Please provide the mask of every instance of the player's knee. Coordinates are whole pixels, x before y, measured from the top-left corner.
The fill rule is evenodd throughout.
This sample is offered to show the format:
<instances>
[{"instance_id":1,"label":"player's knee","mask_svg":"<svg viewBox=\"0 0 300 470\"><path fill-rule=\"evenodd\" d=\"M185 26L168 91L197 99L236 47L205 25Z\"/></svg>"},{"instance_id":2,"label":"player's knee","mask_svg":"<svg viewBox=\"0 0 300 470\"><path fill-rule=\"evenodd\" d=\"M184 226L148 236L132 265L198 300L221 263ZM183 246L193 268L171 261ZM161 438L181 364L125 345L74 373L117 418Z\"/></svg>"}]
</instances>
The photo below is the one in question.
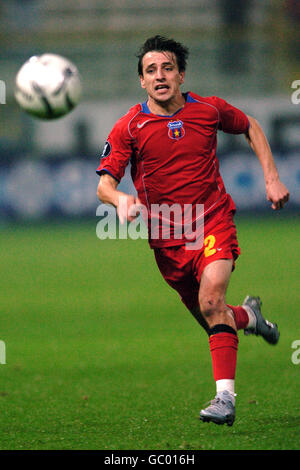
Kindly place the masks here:
<instances>
[{"instance_id":1,"label":"player's knee","mask_svg":"<svg viewBox=\"0 0 300 470\"><path fill-rule=\"evenodd\" d=\"M224 302L223 298L216 296L203 296L199 297L199 304L201 313L203 317L207 320L211 319L216 316L220 314L221 314L224 309Z\"/></svg>"}]
</instances>

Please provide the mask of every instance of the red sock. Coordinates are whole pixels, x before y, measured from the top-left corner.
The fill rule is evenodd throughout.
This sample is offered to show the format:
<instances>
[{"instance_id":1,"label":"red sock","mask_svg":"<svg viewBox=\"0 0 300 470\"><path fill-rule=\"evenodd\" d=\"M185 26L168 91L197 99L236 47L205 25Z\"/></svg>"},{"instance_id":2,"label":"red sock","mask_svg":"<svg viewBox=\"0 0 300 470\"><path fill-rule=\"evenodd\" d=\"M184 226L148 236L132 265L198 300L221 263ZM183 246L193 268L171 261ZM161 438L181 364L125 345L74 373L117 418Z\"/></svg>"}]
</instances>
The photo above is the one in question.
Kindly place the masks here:
<instances>
[{"instance_id":1,"label":"red sock","mask_svg":"<svg viewBox=\"0 0 300 470\"><path fill-rule=\"evenodd\" d=\"M244 329L246 328L249 322L249 317L247 312L243 307L239 306L235 306L227 305L233 312L237 330Z\"/></svg>"},{"instance_id":2,"label":"red sock","mask_svg":"<svg viewBox=\"0 0 300 470\"><path fill-rule=\"evenodd\" d=\"M214 334L209 337L209 342L212 360L213 374L215 381L223 379L234 379L235 375L237 356L238 342L238 338L236 334L224 332Z\"/></svg>"}]
</instances>

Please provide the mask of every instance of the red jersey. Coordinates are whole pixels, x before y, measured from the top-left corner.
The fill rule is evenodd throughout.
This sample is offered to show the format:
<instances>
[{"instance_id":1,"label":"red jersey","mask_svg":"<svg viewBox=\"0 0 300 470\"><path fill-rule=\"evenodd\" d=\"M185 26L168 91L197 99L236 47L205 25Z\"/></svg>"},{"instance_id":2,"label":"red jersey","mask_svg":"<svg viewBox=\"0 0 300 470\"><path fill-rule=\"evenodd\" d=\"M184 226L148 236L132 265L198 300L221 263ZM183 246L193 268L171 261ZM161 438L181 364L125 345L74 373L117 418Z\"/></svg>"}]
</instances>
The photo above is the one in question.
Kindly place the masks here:
<instances>
[{"instance_id":1,"label":"red jersey","mask_svg":"<svg viewBox=\"0 0 300 470\"><path fill-rule=\"evenodd\" d=\"M151 215L151 205L157 205L190 204L194 207L198 204L204 204L204 215L210 213L226 202L235 210L233 200L226 192L219 170L219 163L216 156L217 136L218 129L228 133L237 134L246 133L250 125L247 116L240 110L218 97L202 97L190 92L185 94L185 106L170 116L151 114L146 102L132 107L127 114L117 121L108 137L97 172L100 175L106 171L119 182L124 175L126 166L131 162L131 176L139 198ZM169 240L148 238L151 247L169 246L183 244L187 241L172 238L172 232Z\"/></svg>"}]
</instances>

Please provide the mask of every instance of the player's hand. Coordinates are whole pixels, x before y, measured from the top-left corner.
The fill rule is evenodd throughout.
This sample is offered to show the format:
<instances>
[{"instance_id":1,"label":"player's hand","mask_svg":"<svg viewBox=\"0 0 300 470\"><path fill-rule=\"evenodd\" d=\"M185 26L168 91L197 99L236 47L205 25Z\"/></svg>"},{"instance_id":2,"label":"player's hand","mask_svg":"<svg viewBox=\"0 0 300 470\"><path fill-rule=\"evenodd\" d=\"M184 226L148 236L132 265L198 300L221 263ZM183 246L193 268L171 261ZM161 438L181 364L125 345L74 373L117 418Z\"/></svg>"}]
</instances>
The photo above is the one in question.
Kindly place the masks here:
<instances>
[{"instance_id":1,"label":"player's hand","mask_svg":"<svg viewBox=\"0 0 300 470\"><path fill-rule=\"evenodd\" d=\"M271 206L273 210L277 210L282 209L289 199L289 192L285 185L279 180L276 180L266 183L266 192L268 201L272 202L272 206Z\"/></svg>"},{"instance_id":2,"label":"player's hand","mask_svg":"<svg viewBox=\"0 0 300 470\"><path fill-rule=\"evenodd\" d=\"M141 211L141 207L142 205L140 199L132 195L129 195L124 194L120 195L119 200L117 207L117 211L119 218L121 224L123 224L126 220L130 222L137 218Z\"/></svg>"}]
</instances>

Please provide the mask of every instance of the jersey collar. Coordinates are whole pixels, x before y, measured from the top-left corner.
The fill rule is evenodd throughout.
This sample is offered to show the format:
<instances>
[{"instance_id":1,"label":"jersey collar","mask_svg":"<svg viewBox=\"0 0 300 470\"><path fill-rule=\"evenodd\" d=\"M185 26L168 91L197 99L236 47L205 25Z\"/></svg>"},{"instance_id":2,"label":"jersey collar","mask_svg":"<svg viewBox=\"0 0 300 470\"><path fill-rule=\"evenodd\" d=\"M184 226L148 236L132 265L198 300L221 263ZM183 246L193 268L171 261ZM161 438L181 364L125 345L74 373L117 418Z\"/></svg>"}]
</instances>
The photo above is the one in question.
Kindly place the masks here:
<instances>
[{"instance_id":1,"label":"jersey collar","mask_svg":"<svg viewBox=\"0 0 300 470\"><path fill-rule=\"evenodd\" d=\"M141 103L142 108L142 112L146 114L152 114L147 104L147 101ZM188 91L187 93L183 93L186 103L192 102L195 101L190 95ZM184 108L181 108L174 113L175 114L169 115L157 115L155 116L170 118L172 117L181 111Z\"/></svg>"}]
</instances>

